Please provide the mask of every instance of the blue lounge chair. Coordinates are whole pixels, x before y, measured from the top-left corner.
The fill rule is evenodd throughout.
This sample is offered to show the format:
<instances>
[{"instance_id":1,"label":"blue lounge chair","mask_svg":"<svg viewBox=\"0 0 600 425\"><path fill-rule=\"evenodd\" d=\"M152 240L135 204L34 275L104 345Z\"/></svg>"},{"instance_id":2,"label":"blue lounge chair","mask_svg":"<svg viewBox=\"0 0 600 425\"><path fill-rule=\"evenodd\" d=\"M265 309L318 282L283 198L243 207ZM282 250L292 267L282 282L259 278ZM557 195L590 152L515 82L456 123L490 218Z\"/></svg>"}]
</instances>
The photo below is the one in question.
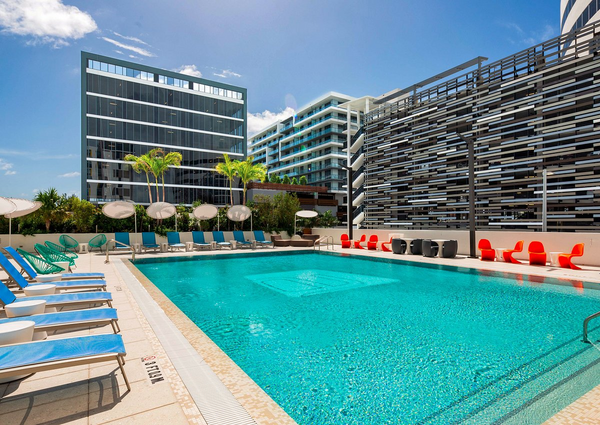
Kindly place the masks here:
<instances>
[{"instance_id":1,"label":"blue lounge chair","mask_svg":"<svg viewBox=\"0 0 600 425\"><path fill-rule=\"evenodd\" d=\"M184 248L185 248L185 244L181 243L180 238L180 236L178 232L167 232L167 239L169 248L172 250L175 248L179 249Z\"/></svg>"},{"instance_id":2,"label":"blue lounge chair","mask_svg":"<svg viewBox=\"0 0 600 425\"><path fill-rule=\"evenodd\" d=\"M37 278L38 274L31 266L21 254L11 247L5 247L4 249L17 263L21 267L22 271L27 275L28 280L34 280ZM62 273L62 279L104 279L104 273ZM36 261L41 261L46 262L42 258L36 257ZM48 262L47 266L52 266L52 264ZM48 270L52 270L50 267Z\"/></svg>"},{"instance_id":3,"label":"blue lounge chair","mask_svg":"<svg viewBox=\"0 0 600 425\"><path fill-rule=\"evenodd\" d=\"M204 232L200 231L192 231L192 235L194 247L200 249L207 248L210 250L212 249L212 245L210 243L206 243L204 236Z\"/></svg>"},{"instance_id":4,"label":"blue lounge chair","mask_svg":"<svg viewBox=\"0 0 600 425\"><path fill-rule=\"evenodd\" d=\"M71 280L64 281L59 281L49 282L56 285L56 289L83 289L87 290L91 289L102 290L106 290L106 280L79 280L81 281ZM9 283L15 283L22 291L27 287L35 287L36 285L28 282L17 270L4 254L0 253L0 266L9 276Z\"/></svg>"},{"instance_id":5,"label":"blue lounge chair","mask_svg":"<svg viewBox=\"0 0 600 425\"><path fill-rule=\"evenodd\" d=\"M107 334L109 335L95 335L38 341L4 346L0 347L0 379L43 371L79 365L103 362L113 360L117 361L129 391L131 388L123 367L126 353L121 335Z\"/></svg>"},{"instance_id":6,"label":"blue lounge chair","mask_svg":"<svg viewBox=\"0 0 600 425\"><path fill-rule=\"evenodd\" d=\"M270 246L274 249L274 245L272 241L269 241L265 239L264 232L261 230L255 230L253 231L257 246L265 247Z\"/></svg>"},{"instance_id":7,"label":"blue lounge chair","mask_svg":"<svg viewBox=\"0 0 600 425\"><path fill-rule=\"evenodd\" d=\"M4 284L0 284L0 305L3 306L21 301L46 300L46 307L56 307L69 305L92 304L100 303L101 304L108 304L111 308L112 295L108 292L95 292L73 293L68 293L52 295L40 296L21 297L17 298L14 293L9 290Z\"/></svg>"},{"instance_id":8,"label":"blue lounge chair","mask_svg":"<svg viewBox=\"0 0 600 425\"><path fill-rule=\"evenodd\" d=\"M131 246L129 234L128 232L115 232L115 236L114 241L115 241L115 245L114 249L117 250L134 250Z\"/></svg>"},{"instance_id":9,"label":"blue lounge chair","mask_svg":"<svg viewBox=\"0 0 600 425\"><path fill-rule=\"evenodd\" d=\"M142 235L142 247L145 251L149 249L153 249L155 251L160 249L160 245L156 243L156 236L154 232L143 232Z\"/></svg>"},{"instance_id":10,"label":"blue lounge chair","mask_svg":"<svg viewBox=\"0 0 600 425\"><path fill-rule=\"evenodd\" d=\"M234 231L233 233L236 243L237 247L244 248L252 248L252 243L244 239L244 235L243 231Z\"/></svg>"},{"instance_id":11,"label":"blue lounge chair","mask_svg":"<svg viewBox=\"0 0 600 425\"><path fill-rule=\"evenodd\" d=\"M96 309L77 310L54 313L38 314L24 317L6 318L0 319L0 324L26 320L32 320L35 324L35 331L47 331L64 330L68 328L76 328L96 326L101 326L107 324L111 324L114 333L121 332L118 323L117 311L113 308L94 308Z\"/></svg>"},{"instance_id":12,"label":"blue lounge chair","mask_svg":"<svg viewBox=\"0 0 600 425\"><path fill-rule=\"evenodd\" d=\"M213 239L216 243L218 248L221 249L224 247L228 247L229 249L233 249L233 247L231 243L224 240L224 236L222 231L213 231Z\"/></svg>"}]
</instances>

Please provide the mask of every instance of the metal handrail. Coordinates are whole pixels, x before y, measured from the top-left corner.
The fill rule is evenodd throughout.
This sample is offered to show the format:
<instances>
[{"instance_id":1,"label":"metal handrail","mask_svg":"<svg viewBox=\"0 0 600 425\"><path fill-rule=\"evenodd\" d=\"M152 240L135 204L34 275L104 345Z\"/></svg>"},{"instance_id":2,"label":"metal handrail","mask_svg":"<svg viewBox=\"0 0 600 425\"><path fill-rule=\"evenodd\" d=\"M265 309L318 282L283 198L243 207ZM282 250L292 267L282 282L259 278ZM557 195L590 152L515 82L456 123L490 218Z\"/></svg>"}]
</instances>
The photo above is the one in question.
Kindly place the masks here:
<instances>
[{"instance_id":1,"label":"metal handrail","mask_svg":"<svg viewBox=\"0 0 600 425\"><path fill-rule=\"evenodd\" d=\"M326 246L328 250L330 246L329 240L330 241L331 239L331 249L334 250L334 240L332 236L322 236L321 238L317 239L313 245L313 250L317 250L316 249L317 244L319 246L319 250L320 252L321 244L322 242L326 242Z\"/></svg>"},{"instance_id":2,"label":"metal handrail","mask_svg":"<svg viewBox=\"0 0 600 425\"><path fill-rule=\"evenodd\" d=\"M131 246L123 243L114 239L110 239L107 244L106 257L105 264L106 264L110 263L109 258L109 254L110 250L108 248L108 243L113 242L115 242L115 246L117 244L121 245L130 249L132 253L132 261L135 261L135 249Z\"/></svg>"},{"instance_id":3,"label":"metal handrail","mask_svg":"<svg viewBox=\"0 0 600 425\"><path fill-rule=\"evenodd\" d=\"M588 323L593 319L600 316L600 311L598 312L593 314L584 319L583 326L583 342L588 343L590 343L587 336L588 336L588 332L587 327L588 329Z\"/></svg>"}]
</instances>

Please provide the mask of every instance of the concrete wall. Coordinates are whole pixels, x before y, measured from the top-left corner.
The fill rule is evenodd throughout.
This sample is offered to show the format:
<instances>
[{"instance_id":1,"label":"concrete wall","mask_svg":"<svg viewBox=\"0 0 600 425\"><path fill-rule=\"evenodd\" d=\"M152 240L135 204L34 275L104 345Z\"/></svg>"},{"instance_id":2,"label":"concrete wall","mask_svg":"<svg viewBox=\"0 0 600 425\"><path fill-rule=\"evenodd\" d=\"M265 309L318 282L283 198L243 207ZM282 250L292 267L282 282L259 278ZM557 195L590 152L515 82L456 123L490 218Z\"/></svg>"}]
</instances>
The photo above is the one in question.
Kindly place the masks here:
<instances>
[{"instance_id":1,"label":"concrete wall","mask_svg":"<svg viewBox=\"0 0 600 425\"><path fill-rule=\"evenodd\" d=\"M476 242L483 238L489 239L493 248L503 248L512 249L518 240L525 240L524 252L513 256L521 260L528 260L527 248L529 243L534 240L542 242L547 253L554 252L570 252L574 245L578 243L585 243L584 256L574 262L578 264L600 266L600 233L572 233L500 231L477 231L476 236ZM389 240L391 234L401 234L407 237L430 239L454 239L458 241L459 255L469 255L469 232L461 230L442 230L438 231L430 230L367 230L353 229L353 239L360 239L363 234L367 235L367 240L371 234L376 234L380 240ZM314 228L311 233L323 236L332 235L336 245L340 244L341 235L348 232L345 228ZM477 255L481 254L477 249Z\"/></svg>"}]
</instances>

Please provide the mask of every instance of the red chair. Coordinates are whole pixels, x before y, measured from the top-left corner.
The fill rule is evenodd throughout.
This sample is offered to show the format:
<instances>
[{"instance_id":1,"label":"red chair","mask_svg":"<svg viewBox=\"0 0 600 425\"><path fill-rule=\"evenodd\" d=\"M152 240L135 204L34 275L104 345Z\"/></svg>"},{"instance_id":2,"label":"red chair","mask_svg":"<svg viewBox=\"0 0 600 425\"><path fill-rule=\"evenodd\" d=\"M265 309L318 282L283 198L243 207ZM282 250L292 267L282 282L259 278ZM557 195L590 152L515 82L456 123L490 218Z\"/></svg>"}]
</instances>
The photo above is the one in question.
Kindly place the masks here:
<instances>
[{"instance_id":1,"label":"red chair","mask_svg":"<svg viewBox=\"0 0 600 425\"><path fill-rule=\"evenodd\" d=\"M580 270L581 268L577 266L572 263L572 257L579 257L583 256L584 250L584 244L580 243L575 245L572 250L570 254L559 254L558 259L559 263L562 268L570 268L576 270Z\"/></svg>"},{"instance_id":2,"label":"red chair","mask_svg":"<svg viewBox=\"0 0 600 425\"><path fill-rule=\"evenodd\" d=\"M363 248L365 247L361 246L361 243L366 241L366 235L363 234L360 240L354 240L354 248L359 249L365 249Z\"/></svg>"},{"instance_id":3,"label":"red chair","mask_svg":"<svg viewBox=\"0 0 600 425\"><path fill-rule=\"evenodd\" d=\"M378 236L376 235L371 235L367 244L368 251L369 250L377 250L378 238Z\"/></svg>"},{"instance_id":4,"label":"red chair","mask_svg":"<svg viewBox=\"0 0 600 425\"><path fill-rule=\"evenodd\" d=\"M481 252L481 261L494 261L496 256L496 254L495 250L491 248L491 244L489 240L485 239L481 239L478 244L478 248Z\"/></svg>"},{"instance_id":5,"label":"red chair","mask_svg":"<svg viewBox=\"0 0 600 425\"><path fill-rule=\"evenodd\" d=\"M518 253L523 251L524 241L522 240L517 242L513 250L504 250L503 253L503 257L505 262L509 262L517 264L521 264L519 263L521 262L513 258L513 253Z\"/></svg>"},{"instance_id":6,"label":"red chair","mask_svg":"<svg viewBox=\"0 0 600 425\"><path fill-rule=\"evenodd\" d=\"M349 236L346 234L342 234L341 237L341 247L344 248L351 248L351 241L349 240Z\"/></svg>"},{"instance_id":7,"label":"red chair","mask_svg":"<svg viewBox=\"0 0 600 425\"><path fill-rule=\"evenodd\" d=\"M394 237L392 236L389 241L390 242L382 242L381 245L381 250L384 252L392 252L392 250L387 246L391 245L392 242Z\"/></svg>"},{"instance_id":8,"label":"red chair","mask_svg":"<svg viewBox=\"0 0 600 425\"><path fill-rule=\"evenodd\" d=\"M546 265L547 258L547 254L544 250L544 247L542 243L538 241L533 241L528 245L529 261L529 265L542 265L542 266Z\"/></svg>"}]
</instances>

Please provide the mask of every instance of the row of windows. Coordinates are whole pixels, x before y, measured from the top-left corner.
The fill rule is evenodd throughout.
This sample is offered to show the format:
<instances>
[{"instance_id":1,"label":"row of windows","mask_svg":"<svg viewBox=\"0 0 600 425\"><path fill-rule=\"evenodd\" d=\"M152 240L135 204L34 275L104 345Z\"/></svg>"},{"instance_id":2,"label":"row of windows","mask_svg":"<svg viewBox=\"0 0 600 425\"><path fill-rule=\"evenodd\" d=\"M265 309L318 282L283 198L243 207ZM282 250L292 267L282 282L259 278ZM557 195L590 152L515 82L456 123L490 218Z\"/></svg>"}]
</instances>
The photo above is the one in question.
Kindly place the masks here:
<instances>
[{"instance_id":1,"label":"row of windows","mask_svg":"<svg viewBox=\"0 0 600 425\"><path fill-rule=\"evenodd\" d=\"M191 93L185 93L175 90L155 87L143 84L120 80L108 77L91 74L87 75L87 91L115 97L174 107L236 118L243 118L243 104L236 103L224 100L215 99Z\"/></svg>"},{"instance_id":2,"label":"row of windows","mask_svg":"<svg viewBox=\"0 0 600 425\"><path fill-rule=\"evenodd\" d=\"M235 99L242 99L242 93L236 91L224 89L208 85L200 84L181 79L151 73L134 69L92 60L88 60L88 68L119 75L145 80L187 89L191 89L197 91Z\"/></svg>"},{"instance_id":3,"label":"row of windows","mask_svg":"<svg viewBox=\"0 0 600 425\"><path fill-rule=\"evenodd\" d=\"M586 25L589 21L596 13L600 8L600 0L592 0L587 7L581 14L576 21L569 31L573 31L582 27Z\"/></svg>"},{"instance_id":4,"label":"row of windows","mask_svg":"<svg viewBox=\"0 0 600 425\"><path fill-rule=\"evenodd\" d=\"M231 135L243 136L243 122L230 120L223 117L216 117L181 111L161 107L128 102L119 100L103 98L92 96L87 96L87 111L89 114L100 115L112 118L118 118L173 126L214 132Z\"/></svg>"},{"instance_id":5,"label":"row of windows","mask_svg":"<svg viewBox=\"0 0 600 425\"><path fill-rule=\"evenodd\" d=\"M149 203L148 186L104 183L87 183L88 199L93 203L108 202L118 200L131 200L137 203ZM207 203L218 205L224 205L229 204L229 189L223 189L180 188L169 188L165 188L166 201L175 205L182 204L190 205L197 200ZM233 191L234 203L240 203L240 195L238 191Z\"/></svg>"},{"instance_id":6,"label":"row of windows","mask_svg":"<svg viewBox=\"0 0 600 425\"><path fill-rule=\"evenodd\" d=\"M88 139L87 144L87 157L91 158L113 160L123 160L129 153L139 157L153 148L153 146L141 145L101 140ZM217 163L223 158L223 154L217 153L185 150L169 149L164 149L167 153L171 151L179 151L182 155L182 160L181 165L184 166L208 168L214 168Z\"/></svg>"},{"instance_id":7,"label":"row of windows","mask_svg":"<svg viewBox=\"0 0 600 425\"><path fill-rule=\"evenodd\" d=\"M576 1L577 0L568 0L568 1L565 8L561 24L561 30L564 25L565 22L568 17L569 13ZM592 0L594 1L596 0Z\"/></svg>"},{"instance_id":8,"label":"row of windows","mask_svg":"<svg viewBox=\"0 0 600 425\"><path fill-rule=\"evenodd\" d=\"M87 135L106 138L136 141L147 143L164 144L176 147L184 147L240 153L244 153L244 139L238 139L225 136L199 133L182 130L169 129L132 123L127 123L105 119L93 118L87 118Z\"/></svg>"},{"instance_id":9,"label":"row of windows","mask_svg":"<svg viewBox=\"0 0 600 425\"><path fill-rule=\"evenodd\" d=\"M224 188L229 187L229 180L224 176L219 174L214 171L202 170L194 170L179 168L170 168L165 174L165 184L189 185L196 186L220 187ZM87 163L87 178L92 180L125 181L146 183L146 177L144 173L138 174L134 172L129 164L119 163L108 163L91 161Z\"/></svg>"}]
</instances>

